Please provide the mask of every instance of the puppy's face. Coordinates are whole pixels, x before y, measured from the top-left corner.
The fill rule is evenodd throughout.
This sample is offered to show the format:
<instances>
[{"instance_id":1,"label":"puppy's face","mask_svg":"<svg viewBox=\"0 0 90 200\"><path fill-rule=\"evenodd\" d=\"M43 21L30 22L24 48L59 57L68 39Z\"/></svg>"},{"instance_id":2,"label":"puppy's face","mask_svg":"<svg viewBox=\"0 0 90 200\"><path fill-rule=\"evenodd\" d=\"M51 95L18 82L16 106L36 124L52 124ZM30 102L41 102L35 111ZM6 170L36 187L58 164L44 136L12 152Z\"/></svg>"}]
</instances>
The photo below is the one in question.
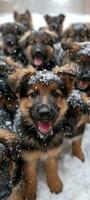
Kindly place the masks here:
<instances>
[{"instance_id":1,"label":"puppy's face","mask_svg":"<svg viewBox=\"0 0 90 200\"><path fill-rule=\"evenodd\" d=\"M61 35L63 22L65 18L66 17L62 14L57 16L53 16L45 15L44 17L48 25L50 30L53 31L54 31L59 35Z\"/></svg>"},{"instance_id":2,"label":"puppy's face","mask_svg":"<svg viewBox=\"0 0 90 200\"><path fill-rule=\"evenodd\" d=\"M74 23L76 24L72 24L69 28L68 27L66 31L64 31L62 39L62 43L64 44L69 43L67 44L74 42L83 42L87 41L87 34L88 30L86 25L83 23Z\"/></svg>"},{"instance_id":3,"label":"puppy's face","mask_svg":"<svg viewBox=\"0 0 90 200\"><path fill-rule=\"evenodd\" d=\"M57 76L52 73L52 72L43 71L41 72L36 72L38 73L34 76L30 77L24 77L21 83L20 92L20 107L21 115L26 124L30 127L34 128L38 137L44 138L44 139L48 137L49 136L53 135L53 129L59 124L66 112L68 108L67 101L67 90L62 80ZM23 91L25 91L24 93L23 95Z\"/></svg>"},{"instance_id":4,"label":"puppy's face","mask_svg":"<svg viewBox=\"0 0 90 200\"><path fill-rule=\"evenodd\" d=\"M5 34L7 35L3 36L4 44L4 51L7 56L12 56L14 53L15 55L18 49L18 42L17 37L13 34L9 33L11 34Z\"/></svg>"},{"instance_id":5,"label":"puppy's face","mask_svg":"<svg viewBox=\"0 0 90 200\"><path fill-rule=\"evenodd\" d=\"M28 31L28 29L32 29L32 21L31 14L29 10L26 10L25 13L19 14L18 12L14 11L14 18L17 22L22 23L25 27L26 25Z\"/></svg>"},{"instance_id":6,"label":"puppy's face","mask_svg":"<svg viewBox=\"0 0 90 200\"><path fill-rule=\"evenodd\" d=\"M21 24L9 23L5 23L5 24L1 26L1 30L3 41L4 47L3 47L6 54L7 56L8 54L8 56L16 53L19 47L18 46L18 40L22 34L26 31L25 27Z\"/></svg>"},{"instance_id":7,"label":"puppy's face","mask_svg":"<svg viewBox=\"0 0 90 200\"><path fill-rule=\"evenodd\" d=\"M26 57L31 64L36 68L38 69L45 68L46 66L47 70L50 64L51 61L53 63L55 58L53 57L55 57L54 52L54 48L52 36L51 37L48 33L41 31L32 31L29 36L25 39L21 41L20 40L20 45L23 50L24 48L24 52L26 56Z\"/></svg>"}]
</instances>

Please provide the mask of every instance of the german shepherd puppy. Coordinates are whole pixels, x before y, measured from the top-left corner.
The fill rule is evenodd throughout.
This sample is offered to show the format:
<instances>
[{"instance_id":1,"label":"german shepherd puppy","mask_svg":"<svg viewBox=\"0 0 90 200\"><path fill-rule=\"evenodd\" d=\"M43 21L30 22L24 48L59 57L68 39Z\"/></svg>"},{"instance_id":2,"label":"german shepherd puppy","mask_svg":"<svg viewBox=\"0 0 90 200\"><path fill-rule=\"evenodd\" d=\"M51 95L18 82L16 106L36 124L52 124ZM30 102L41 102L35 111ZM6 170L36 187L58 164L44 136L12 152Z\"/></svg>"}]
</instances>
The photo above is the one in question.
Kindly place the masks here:
<instances>
[{"instance_id":1,"label":"german shepherd puppy","mask_svg":"<svg viewBox=\"0 0 90 200\"><path fill-rule=\"evenodd\" d=\"M6 129L1 129L0 127L0 200L6 200L10 195L14 186L20 181L20 175L19 162L18 164L20 149L20 145L14 133L12 133Z\"/></svg>"},{"instance_id":2,"label":"german shepherd puppy","mask_svg":"<svg viewBox=\"0 0 90 200\"><path fill-rule=\"evenodd\" d=\"M17 136L21 143L22 152L21 157L26 163L22 166L24 174L25 185L24 198L29 199L36 199L37 175L37 161L42 160L44 164L47 182L48 185L51 191L57 193L61 191L63 186L61 181L57 174L58 162L58 157L61 151L62 143L65 136L65 131L69 132L68 131L66 119L68 120L68 112L69 106L68 99L73 87L73 78L70 78L70 82L65 79L45 70L41 71L37 71L35 75L31 76L27 69L27 73L21 77L19 81L17 86L19 97L19 106L18 119L16 114L15 124ZM74 148L78 146L78 151L73 154L82 160L85 158L79 154L83 154L80 147L81 142L77 140L74 144ZM77 117L77 129L84 126L85 121L84 120L81 111L81 115ZM68 121L69 127L73 132L71 133L73 138L79 134L75 128L76 124L74 124L72 128ZM81 134L82 133L84 128L82 128ZM63 129L65 123L66 127ZM76 119L74 117L73 121ZM69 117L69 121L71 120ZM73 129L74 126L74 131Z\"/></svg>"},{"instance_id":3,"label":"german shepherd puppy","mask_svg":"<svg viewBox=\"0 0 90 200\"><path fill-rule=\"evenodd\" d=\"M81 149L81 144L82 136L84 132L86 123L87 123L88 118L89 114L89 111L87 101L87 97L86 93L84 93L79 90L75 87L75 82L77 79L75 66L71 66L68 64L60 68L56 67L53 72L61 76L62 76L63 80L67 80L69 87L73 82L72 92L71 90L68 100L67 98L68 104L68 109L63 120L61 124L61 134L64 139L64 137L70 139L71 139L72 143L72 151L73 155L77 156L81 161L84 161L84 157L83 153ZM78 116L77 114L78 112Z\"/></svg>"},{"instance_id":4,"label":"german shepherd puppy","mask_svg":"<svg viewBox=\"0 0 90 200\"><path fill-rule=\"evenodd\" d=\"M22 51L19 45L18 39L19 40L22 34L23 35L26 31L26 29L23 24L10 23L6 23L4 24L0 27L0 31L2 35L2 45L0 47L1 50L3 50L3 54L7 56L9 56L15 61L19 61L23 63L21 64L26 64L25 56L24 56Z\"/></svg>"},{"instance_id":5,"label":"german shepherd puppy","mask_svg":"<svg viewBox=\"0 0 90 200\"><path fill-rule=\"evenodd\" d=\"M68 66L71 66L71 68L75 68L76 72L77 79L76 80L76 88L77 88L83 92L85 92L90 98L90 64L89 66L90 58L90 42L86 42L78 43L74 42L76 43L72 43L68 46L69 50L69 57L67 67L68 69Z\"/></svg>"},{"instance_id":6,"label":"german shepherd puppy","mask_svg":"<svg viewBox=\"0 0 90 200\"><path fill-rule=\"evenodd\" d=\"M90 23L76 23L71 25L63 32L62 37L62 41L60 42L64 45L69 44L73 42L81 42L90 41Z\"/></svg>"},{"instance_id":7,"label":"german shepherd puppy","mask_svg":"<svg viewBox=\"0 0 90 200\"><path fill-rule=\"evenodd\" d=\"M53 31L58 35L59 43L62 36L63 27L63 23L65 18L65 15L63 14L59 14L61 15L55 16L45 15L44 18L47 23L48 27L48 29L51 31Z\"/></svg>"},{"instance_id":8,"label":"german shepherd puppy","mask_svg":"<svg viewBox=\"0 0 90 200\"><path fill-rule=\"evenodd\" d=\"M14 11L14 18L16 22L23 24L26 28L27 32L28 30L32 30L33 27L32 22L32 18L31 14L29 10L27 10L23 13L21 13L21 14L16 11Z\"/></svg>"},{"instance_id":9,"label":"german shepherd puppy","mask_svg":"<svg viewBox=\"0 0 90 200\"><path fill-rule=\"evenodd\" d=\"M88 79L90 75L89 65L90 59L90 42L73 42L75 43L65 44L65 46L63 46L64 50L66 50L66 53L63 57L63 65L68 64L71 66L71 65L75 66L73 65L77 66L78 70L80 75L79 74L80 78L82 76L83 79Z\"/></svg>"},{"instance_id":10,"label":"german shepherd puppy","mask_svg":"<svg viewBox=\"0 0 90 200\"><path fill-rule=\"evenodd\" d=\"M57 60L55 53L54 45L53 36L48 33L47 33L44 31L32 31L28 34L25 35L27 36L23 36L20 41L20 47L22 48L23 52L25 55L28 61L28 63L32 64L37 70L40 70L45 68L45 69L49 70L53 68L56 64Z\"/></svg>"}]
</instances>

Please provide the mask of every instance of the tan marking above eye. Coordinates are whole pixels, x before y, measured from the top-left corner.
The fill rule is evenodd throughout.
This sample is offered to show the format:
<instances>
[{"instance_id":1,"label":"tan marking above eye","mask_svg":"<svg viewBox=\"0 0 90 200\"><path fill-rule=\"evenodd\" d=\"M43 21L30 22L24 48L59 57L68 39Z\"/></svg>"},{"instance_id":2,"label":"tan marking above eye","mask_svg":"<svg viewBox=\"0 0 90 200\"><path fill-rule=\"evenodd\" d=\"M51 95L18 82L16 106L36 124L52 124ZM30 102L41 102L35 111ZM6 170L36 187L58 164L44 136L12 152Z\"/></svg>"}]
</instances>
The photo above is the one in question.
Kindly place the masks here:
<instances>
[{"instance_id":1,"label":"tan marking above eye","mask_svg":"<svg viewBox=\"0 0 90 200\"><path fill-rule=\"evenodd\" d=\"M39 94L40 94L39 90L37 88L29 90L28 94L26 95L29 97L33 97L38 95Z\"/></svg>"},{"instance_id":2,"label":"tan marking above eye","mask_svg":"<svg viewBox=\"0 0 90 200\"><path fill-rule=\"evenodd\" d=\"M51 91L52 95L58 98L61 98L62 96L61 92L58 88L57 90L53 89Z\"/></svg>"}]
</instances>

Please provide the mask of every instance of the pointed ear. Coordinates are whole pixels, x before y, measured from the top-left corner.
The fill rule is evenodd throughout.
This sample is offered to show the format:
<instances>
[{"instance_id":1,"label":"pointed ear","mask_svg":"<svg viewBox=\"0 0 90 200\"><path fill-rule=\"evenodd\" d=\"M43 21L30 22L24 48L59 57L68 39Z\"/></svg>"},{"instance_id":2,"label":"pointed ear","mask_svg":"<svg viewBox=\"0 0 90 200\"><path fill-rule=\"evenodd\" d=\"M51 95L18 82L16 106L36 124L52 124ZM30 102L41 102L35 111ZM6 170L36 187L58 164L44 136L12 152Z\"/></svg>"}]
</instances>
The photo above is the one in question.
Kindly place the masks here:
<instances>
[{"instance_id":1,"label":"pointed ear","mask_svg":"<svg viewBox=\"0 0 90 200\"><path fill-rule=\"evenodd\" d=\"M17 11L14 11L13 15L16 22L17 20L18 22L19 16L19 15Z\"/></svg>"},{"instance_id":2,"label":"pointed ear","mask_svg":"<svg viewBox=\"0 0 90 200\"><path fill-rule=\"evenodd\" d=\"M35 74L36 72L35 68L30 65L28 65L27 68L19 68L21 67L16 68L14 73L13 74L9 76L9 83L11 84L14 91L17 92L19 91L19 89L22 79L26 76L31 76Z\"/></svg>"},{"instance_id":3,"label":"pointed ear","mask_svg":"<svg viewBox=\"0 0 90 200\"><path fill-rule=\"evenodd\" d=\"M44 15L44 18L48 25L48 22L49 24L52 17L49 15Z\"/></svg>"},{"instance_id":4,"label":"pointed ear","mask_svg":"<svg viewBox=\"0 0 90 200\"><path fill-rule=\"evenodd\" d=\"M66 16L63 14L61 14L57 17L59 17L60 23L64 23L62 22L64 21Z\"/></svg>"},{"instance_id":5,"label":"pointed ear","mask_svg":"<svg viewBox=\"0 0 90 200\"><path fill-rule=\"evenodd\" d=\"M68 93L70 93L74 87L74 83L76 78L77 68L76 64L75 63L71 63L71 65L69 64L67 64L61 67L56 66L53 70L54 74L58 75L64 82L67 87L68 91Z\"/></svg>"},{"instance_id":6,"label":"pointed ear","mask_svg":"<svg viewBox=\"0 0 90 200\"><path fill-rule=\"evenodd\" d=\"M29 10L26 10L25 13L26 18L30 20L31 18L31 14Z\"/></svg>"}]
</instances>

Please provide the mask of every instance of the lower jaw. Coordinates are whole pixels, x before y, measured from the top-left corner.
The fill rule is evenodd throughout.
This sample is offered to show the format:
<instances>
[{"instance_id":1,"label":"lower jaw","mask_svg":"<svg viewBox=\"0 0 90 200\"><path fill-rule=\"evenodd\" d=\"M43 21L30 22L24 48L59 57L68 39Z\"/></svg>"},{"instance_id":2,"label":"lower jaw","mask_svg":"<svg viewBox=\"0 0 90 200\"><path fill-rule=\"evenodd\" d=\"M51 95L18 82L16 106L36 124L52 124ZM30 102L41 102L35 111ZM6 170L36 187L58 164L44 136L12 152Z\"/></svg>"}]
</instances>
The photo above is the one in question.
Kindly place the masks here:
<instances>
[{"instance_id":1,"label":"lower jaw","mask_svg":"<svg viewBox=\"0 0 90 200\"><path fill-rule=\"evenodd\" d=\"M51 130L51 131L45 134L44 134L39 131L37 131L38 137L43 140L47 139L47 138L52 136L53 134L53 130Z\"/></svg>"}]
</instances>

